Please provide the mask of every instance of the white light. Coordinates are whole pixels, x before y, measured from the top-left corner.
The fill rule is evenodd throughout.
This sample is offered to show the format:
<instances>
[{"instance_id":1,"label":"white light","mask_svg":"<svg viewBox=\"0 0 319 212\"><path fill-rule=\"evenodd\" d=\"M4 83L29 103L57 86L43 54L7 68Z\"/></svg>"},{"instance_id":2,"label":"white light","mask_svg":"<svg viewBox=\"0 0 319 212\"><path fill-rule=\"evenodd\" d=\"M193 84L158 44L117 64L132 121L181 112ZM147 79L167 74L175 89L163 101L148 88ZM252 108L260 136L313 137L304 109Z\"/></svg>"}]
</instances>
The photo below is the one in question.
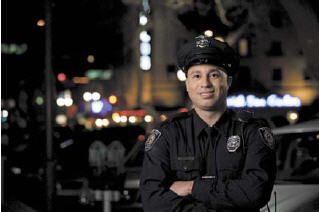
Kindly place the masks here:
<instances>
[{"instance_id":1,"label":"white light","mask_svg":"<svg viewBox=\"0 0 319 212\"><path fill-rule=\"evenodd\" d=\"M141 55L148 56L146 55L150 55L151 51L151 45L150 43L142 42L140 44L140 51Z\"/></svg>"},{"instance_id":2,"label":"white light","mask_svg":"<svg viewBox=\"0 0 319 212\"><path fill-rule=\"evenodd\" d=\"M293 97L288 94L286 94L285 96L284 94L283 101L284 101L286 106L296 107L300 107L301 105L301 100L297 97Z\"/></svg>"},{"instance_id":3,"label":"white light","mask_svg":"<svg viewBox=\"0 0 319 212\"><path fill-rule=\"evenodd\" d=\"M132 123L136 123L137 119L135 116L130 116L129 118L129 122Z\"/></svg>"},{"instance_id":4,"label":"white light","mask_svg":"<svg viewBox=\"0 0 319 212\"><path fill-rule=\"evenodd\" d=\"M57 105L60 107L64 106L65 104L65 99L61 97L59 97L56 101Z\"/></svg>"},{"instance_id":5,"label":"white light","mask_svg":"<svg viewBox=\"0 0 319 212\"><path fill-rule=\"evenodd\" d=\"M140 68L143 70L150 70L151 66L151 60L150 56L141 56L140 59Z\"/></svg>"},{"instance_id":6,"label":"white light","mask_svg":"<svg viewBox=\"0 0 319 212\"><path fill-rule=\"evenodd\" d=\"M14 174L18 175L21 174L21 168L16 167L12 167L11 170Z\"/></svg>"},{"instance_id":7,"label":"white light","mask_svg":"<svg viewBox=\"0 0 319 212\"><path fill-rule=\"evenodd\" d=\"M149 123L150 122L154 119L153 118L151 115L147 115L144 117L144 121Z\"/></svg>"},{"instance_id":8,"label":"white light","mask_svg":"<svg viewBox=\"0 0 319 212\"><path fill-rule=\"evenodd\" d=\"M297 97L293 97L288 94L287 94L282 97L280 97L275 94L271 94L270 96L266 97L257 97L254 95L248 95L246 98L243 94L236 96L231 96L227 97L227 106L230 107L248 107L250 108L255 107L259 108L268 107L299 107L301 106L301 102L299 98Z\"/></svg>"},{"instance_id":9,"label":"white light","mask_svg":"<svg viewBox=\"0 0 319 212\"><path fill-rule=\"evenodd\" d=\"M83 99L87 102L92 100L92 94L89 92L85 92L83 95Z\"/></svg>"},{"instance_id":10,"label":"white light","mask_svg":"<svg viewBox=\"0 0 319 212\"><path fill-rule=\"evenodd\" d=\"M292 113L291 112L290 117L292 120L296 120L298 118L298 114L296 113Z\"/></svg>"},{"instance_id":11,"label":"white light","mask_svg":"<svg viewBox=\"0 0 319 212\"><path fill-rule=\"evenodd\" d=\"M118 123L121 122L121 117L120 116L116 116L114 117L113 118L114 122Z\"/></svg>"},{"instance_id":12,"label":"white light","mask_svg":"<svg viewBox=\"0 0 319 212\"><path fill-rule=\"evenodd\" d=\"M110 122L108 119L102 119L102 125L105 127L109 126Z\"/></svg>"},{"instance_id":13,"label":"white light","mask_svg":"<svg viewBox=\"0 0 319 212\"><path fill-rule=\"evenodd\" d=\"M127 123L127 116L121 116L120 119L120 121L125 123L126 121Z\"/></svg>"},{"instance_id":14,"label":"white light","mask_svg":"<svg viewBox=\"0 0 319 212\"><path fill-rule=\"evenodd\" d=\"M100 113L102 110L103 106L104 106L102 101L93 101L91 104L91 108L93 113Z\"/></svg>"},{"instance_id":15,"label":"white light","mask_svg":"<svg viewBox=\"0 0 319 212\"><path fill-rule=\"evenodd\" d=\"M103 123L102 119L96 119L95 124L97 127L102 127Z\"/></svg>"},{"instance_id":16,"label":"white light","mask_svg":"<svg viewBox=\"0 0 319 212\"><path fill-rule=\"evenodd\" d=\"M234 107L238 108L241 107L245 107L246 105L245 96L243 95L240 95L236 96L231 96L227 97L227 106L230 107Z\"/></svg>"},{"instance_id":17,"label":"white light","mask_svg":"<svg viewBox=\"0 0 319 212\"><path fill-rule=\"evenodd\" d=\"M204 36L205 35L208 37L212 37L213 35L213 31L211 30L207 30L204 32Z\"/></svg>"},{"instance_id":18,"label":"white light","mask_svg":"<svg viewBox=\"0 0 319 212\"><path fill-rule=\"evenodd\" d=\"M140 33L140 40L143 42L150 42L151 40L151 36L146 32L148 31L143 31L141 32Z\"/></svg>"},{"instance_id":19,"label":"white light","mask_svg":"<svg viewBox=\"0 0 319 212\"><path fill-rule=\"evenodd\" d=\"M178 70L177 72L177 76L178 80L182 81L186 81L186 75L182 70Z\"/></svg>"},{"instance_id":20,"label":"white light","mask_svg":"<svg viewBox=\"0 0 319 212\"><path fill-rule=\"evenodd\" d=\"M271 94L267 99L267 102L268 106L273 107L299 107L301 106L301 102L299 98L297 97L293 97L288 94L284 95L284 97L279 97L275 94Z\"/></svg>"},{"instance_id":21,"label":"white light","mask_svg":"<svg viewBox=\"0 0 319 212\"><path fill-rule=\"evenodd\" d=\"M139 20L139 24L144 26L145 25L148 23L148 20L146 16L144 15L140 15Z\"/></svg>"},{"instance_id":22,"label":"white light","mask_svg":"<svg viewBox=\"0 0 319 212\"><path fill-rule=\"evenodd\" d=\"M92 95L92 99L96 101L97 100L99 100L101 96L100 93L97 92L93 92Z\"/></svg>"},{"instance_id":23,"label":"white light","mask_svg":"<svg viewBox=\"0 0 319 212\"><path fill-rule=\"evenodd\" d=\"M292 124L297 122L299 117L299 114L295 111L288 111L287 114L287 120Z\"/></svg>"},{"instance_id":24,"label":"white light","mask_svg":"<svg viewBox=\"0 0 319 212\"><path fill-rule=\"evenodd\" d=\"M3 118L7 118L8 116L8 111L6 110L2 110L2 116Z\"/></svg>"},{"instance_id":25,"label":"white light","mask_svg":"<svg viewBox=\"0 0 319 212\"><path fill-rule=\"evenodd\" d=\"M72 105L73 104L73 100L70 98L65 98L64 101L65 99L65 104L64 102L65 106L67 106L68 107Z\"/></svg>"},{"instance_id":26,"label":"white light","mask_svg":"<svg viewBox=\"0 0 319 212\"><path fill-rule=\"evenodd\" d=\"M253 95L249 95L246 97L247 107L266 107L267 104L265 99L263 98L259 98Z\"/></svg>"},{"instance_id":27,"label":"white light","mask_svg":"<svg viewBox=\"0 0 319 212\"><path fill-rule=\"evenodd\" d=\"M56 123L60 125L62 125L66 124L67 120L67 119L66 115L62 114L60 114L56 116Z\"/></svg>"}]
</instances>

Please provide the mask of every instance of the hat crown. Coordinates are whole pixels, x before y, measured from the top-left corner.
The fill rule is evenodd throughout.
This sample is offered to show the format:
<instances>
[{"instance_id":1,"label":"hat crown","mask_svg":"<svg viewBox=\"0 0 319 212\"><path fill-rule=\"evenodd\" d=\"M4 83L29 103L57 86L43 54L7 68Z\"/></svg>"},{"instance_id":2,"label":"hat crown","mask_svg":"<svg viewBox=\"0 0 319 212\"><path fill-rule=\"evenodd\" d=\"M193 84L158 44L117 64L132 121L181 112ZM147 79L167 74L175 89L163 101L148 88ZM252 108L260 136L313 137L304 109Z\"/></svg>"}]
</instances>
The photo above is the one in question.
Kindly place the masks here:
<instances>
[{"instance_id":1,"label":"hat crown","mask_svg":"<svg viewBox=\"0 0 319 212\"><path fill-rule=\"evenodd\" d=\"M239 64L239 58L237 54L226 42L222 42L218 40L211 36L200 35L195 37L192 41L184 45L178 54L178 66L185 72L187 72L188 68L194 65L205 64L209 64L216 65L221 67L225 70L228 75L232 75L236 70Z\"/></svg>"}]
</instances>

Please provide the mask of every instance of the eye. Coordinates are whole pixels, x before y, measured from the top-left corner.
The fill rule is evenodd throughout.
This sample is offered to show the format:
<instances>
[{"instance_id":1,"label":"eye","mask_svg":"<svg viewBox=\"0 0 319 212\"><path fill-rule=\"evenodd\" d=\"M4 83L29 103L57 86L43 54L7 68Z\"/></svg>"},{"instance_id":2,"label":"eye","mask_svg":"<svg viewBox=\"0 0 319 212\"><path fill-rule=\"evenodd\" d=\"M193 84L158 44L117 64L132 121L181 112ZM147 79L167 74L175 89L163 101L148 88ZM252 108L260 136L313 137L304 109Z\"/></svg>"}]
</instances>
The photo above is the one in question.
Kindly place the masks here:
<instances>
[{"instance_id":1,"label":"eye","mask_svg":"<svg viewBox=\"0 0 319 212\"><path fill-rule=\"evenodd\" d=\"M193 78L197 79L201 77L200 76L199 74L193 74L192 77Z\"/></svg>"},{"instance_id":2,"label":"eye","mask_svg":"<svg viewBox=\"0 0 319 212\"><path fill-rule=\"evenodd\" d=\"M211 74L210 72L210 77L213 78L219 78L220 77L220 73L218 72L212 72Z\"/></svg>"}]
</instances>

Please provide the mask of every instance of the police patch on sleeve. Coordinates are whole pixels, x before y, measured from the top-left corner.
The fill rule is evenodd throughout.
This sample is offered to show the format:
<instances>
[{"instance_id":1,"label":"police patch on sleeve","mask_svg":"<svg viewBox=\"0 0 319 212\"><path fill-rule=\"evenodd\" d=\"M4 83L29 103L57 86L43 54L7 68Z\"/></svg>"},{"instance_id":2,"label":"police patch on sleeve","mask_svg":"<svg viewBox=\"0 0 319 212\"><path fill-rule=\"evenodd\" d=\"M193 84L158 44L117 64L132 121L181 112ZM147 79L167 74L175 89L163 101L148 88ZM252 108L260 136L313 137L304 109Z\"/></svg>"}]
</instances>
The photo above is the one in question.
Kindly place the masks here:
<instances>
[{"instance_id":1,"label":"police patch on sleeve","mask_svg":"<svg viewBox=\"0 0 319 212\"><path fill-rule=\"evenodd\" d=\"M151 133L145 143L145 151L147 151L151 150L152 147L156 141L161 135L161 132L158 130L157 129L153 129L151 132Z\"/></svg>"},{"instance_id":2,"label":"police patch on sleeve","mask_svg":"<svg viewBox=\"0 0 319 212\"><path fill-rule=\"evenodd\" d=\"M274 150L276 147L275 139L274 138L270 128L266 127L263 127L258 129L263 141L270 149Z\"/></svg>"}]
</instances>

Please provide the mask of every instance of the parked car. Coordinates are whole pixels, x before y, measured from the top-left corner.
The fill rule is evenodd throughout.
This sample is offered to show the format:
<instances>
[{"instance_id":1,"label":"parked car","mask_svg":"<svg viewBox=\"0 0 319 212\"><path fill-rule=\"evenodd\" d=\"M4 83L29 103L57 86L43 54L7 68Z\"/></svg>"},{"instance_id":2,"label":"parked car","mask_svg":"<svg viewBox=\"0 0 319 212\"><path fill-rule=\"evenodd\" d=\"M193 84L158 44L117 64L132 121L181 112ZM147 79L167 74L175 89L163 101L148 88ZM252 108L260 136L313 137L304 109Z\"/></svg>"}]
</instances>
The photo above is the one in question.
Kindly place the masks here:
<instances>
[{"instance_id":1,"label":"parked car","mask_svg":"<svg viewBox=\"0 0 319 212\"><path fill-rule=\"evenodd\" d=\"M277 159L278 170L276 182L271 199L268 204L270 211L291 212L307 211L308 212L319 211L319 119L305 122L281 127L273 129L273 132L278 142ZM265 207L260 211L268 211L267 207Z\"/></svg>"}]
</instances>

